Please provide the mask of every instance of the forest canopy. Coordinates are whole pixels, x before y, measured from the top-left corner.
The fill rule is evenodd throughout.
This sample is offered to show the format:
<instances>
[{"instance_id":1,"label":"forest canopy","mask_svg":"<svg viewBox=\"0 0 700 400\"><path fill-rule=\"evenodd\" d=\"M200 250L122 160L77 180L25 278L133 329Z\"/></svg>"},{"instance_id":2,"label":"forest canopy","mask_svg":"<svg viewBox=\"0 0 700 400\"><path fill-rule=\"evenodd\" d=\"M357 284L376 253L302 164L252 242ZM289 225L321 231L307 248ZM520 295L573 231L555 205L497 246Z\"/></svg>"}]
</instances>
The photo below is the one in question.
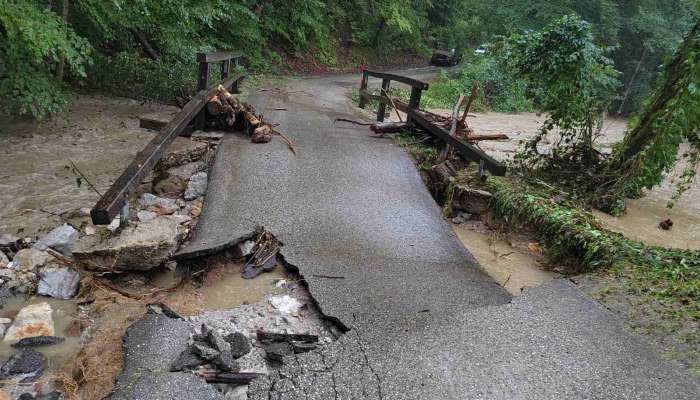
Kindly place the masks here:
<instances>
[{"instance_id":1,"label":"forest canopy","mask_svg":"<svg viewBox=\"0 0 700 400\"><path fill-rule=\"evenodd\" d=\"M406 54L427 57L433 47L453 48L467 55L476 46L518 33L541 29L556 18L574 13L591 25L595 43L607 49L621 80L613 109L623 114L638 111L648 96L665 58L671 55L696 17L695 0L619 0L410 0L410 6L399 0L140 0L0 0L0 95L4 111L41 118L66 109L73 89L87 87L131 97L171 102L193 90L196 67L193 61L195 52L225 49L242 51L248 68L259 70L296 65L309 68L342 69L356 68L366 62L401 60Z\"/></svg>"}]
</instances>

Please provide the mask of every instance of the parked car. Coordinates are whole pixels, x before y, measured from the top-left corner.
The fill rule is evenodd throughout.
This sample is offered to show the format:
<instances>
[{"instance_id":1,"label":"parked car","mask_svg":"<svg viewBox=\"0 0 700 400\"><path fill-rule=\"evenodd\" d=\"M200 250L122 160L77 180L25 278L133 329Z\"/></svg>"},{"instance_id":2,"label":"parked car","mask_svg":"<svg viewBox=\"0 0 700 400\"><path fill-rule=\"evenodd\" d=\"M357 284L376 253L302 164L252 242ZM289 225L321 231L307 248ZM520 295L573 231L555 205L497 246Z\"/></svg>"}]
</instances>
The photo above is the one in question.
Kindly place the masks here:
<instances>
[{"instance_id":1,"label":"parked car","mask_svg":"<svg viewBox=\"0 0 700 400\"><path fill-rule=\"evenodd\" d=\"M433 52L430 63L433 65L447 67L453 66L458 64L460 60L460 56L458 54L455 49L447 50L443 50L435 49Z\"/></svg>"},{"instance_id":2,"label":"parked car","mask_svg":"<svg viewBox=\"0 0 700 400\"><path fill-rule=\"evenodd\" d=\"M474 55L477 56L483 56L487 54L489 49L489 46L485 44L483 44L475 49L474 51Z\"/></svg>"}]
</instances>

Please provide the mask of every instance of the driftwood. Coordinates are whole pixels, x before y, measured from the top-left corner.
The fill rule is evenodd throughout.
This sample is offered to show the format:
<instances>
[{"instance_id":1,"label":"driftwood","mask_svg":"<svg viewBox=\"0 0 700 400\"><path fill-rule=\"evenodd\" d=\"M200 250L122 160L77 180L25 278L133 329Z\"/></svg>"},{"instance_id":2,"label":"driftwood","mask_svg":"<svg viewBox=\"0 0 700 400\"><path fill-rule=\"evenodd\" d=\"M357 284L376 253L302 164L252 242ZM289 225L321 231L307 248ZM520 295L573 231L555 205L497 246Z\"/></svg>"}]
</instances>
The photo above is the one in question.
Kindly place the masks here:
<instances>
[{"instance_id":1,"label":"driftwood","mask_svg":"<svg viewBox=\"0 0 700 400\"><path fill-rule=\"evenodd\" d=\"M262 115L257 115L254 108L248 104L239 102L238 99L229 92L223 86L219 86L214 94L207 99L206 109L208 118L208 123L221 130L241 130L250 135L252 143L266 143L271 141L274 135L280 136L286 143L291 152L296 154L294 142L284 134L275 128L275 125L265 122Z\"/></svg>"},{"instance_id":2,"label":"driftwood","mask_svg":"<svg viewBox=\"0 0 700 400\"><path fill-rule=\"evenodd\" d=\"M384 122L380 123L370 124L370 130L377 134L395 133L399 133L405 131L409 129L409 124L404 122L389 122L383 123Z\"/></svg>"}]
</instances>

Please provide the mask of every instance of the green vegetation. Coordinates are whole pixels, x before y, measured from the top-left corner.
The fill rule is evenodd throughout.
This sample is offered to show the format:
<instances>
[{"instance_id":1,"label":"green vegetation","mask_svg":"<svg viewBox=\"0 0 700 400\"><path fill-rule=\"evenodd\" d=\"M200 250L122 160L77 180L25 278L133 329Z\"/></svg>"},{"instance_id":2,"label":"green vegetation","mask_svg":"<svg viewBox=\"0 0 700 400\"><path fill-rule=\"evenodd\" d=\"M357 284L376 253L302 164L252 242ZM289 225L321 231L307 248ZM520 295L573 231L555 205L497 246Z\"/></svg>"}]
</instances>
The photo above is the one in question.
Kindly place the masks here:
<instances>
[{"instance_id":1,"label":"green vegetation","mask_svg":"<svg viewBox=\"0 0 700 400\"><path fill-rule=\"evenodd\" d=\"M436 82L431 83L430 87L422 101L423 107L446 108L451 108L460 94L468 93L474 81L478 82L480 89L472 107L473 111L483 111L490 110L509 113L532 111L533 107L532 103L525 95L526 81L517 78L493 56L474 57L464 64L456 76L450 77L444 72Z\"/></svg>"},{"instance_id":2,"label":"green vegetation","mask_svg":"<svg viewBox=\"0 0 700 400\"><path fill-rule=\"evenodd\" d=\"M638 110L658 74L657 66L674 48L695 17L694 0L653 1L569 0L412 0L408 3L397 0L185 0L144 0L133 2L122 0L0 0L0 93L5 111L42 118L65 109L70 99L71 88L86 88L139 98L172 102L191 94L196 68L193 61L195 52L228 49L244 52L246 66L257 71L280 67L311 69L356 68L364 64L401 57L406 53L427 57L432 46L454 48L466 55L476 46L502 36L541 28L562 15L575 14L590 22L596 42L611 49L615 67L624 74L614 109L626 112ZM455 80L442 79L428 99L434 105L453 105L455 93L468 91L472 79L483 80L485 91L476 106L503 111L530 110L530 104L522 95L523 83L511 76L491 57L465 60L465 67Z\"/></svg>"}]
</instances>

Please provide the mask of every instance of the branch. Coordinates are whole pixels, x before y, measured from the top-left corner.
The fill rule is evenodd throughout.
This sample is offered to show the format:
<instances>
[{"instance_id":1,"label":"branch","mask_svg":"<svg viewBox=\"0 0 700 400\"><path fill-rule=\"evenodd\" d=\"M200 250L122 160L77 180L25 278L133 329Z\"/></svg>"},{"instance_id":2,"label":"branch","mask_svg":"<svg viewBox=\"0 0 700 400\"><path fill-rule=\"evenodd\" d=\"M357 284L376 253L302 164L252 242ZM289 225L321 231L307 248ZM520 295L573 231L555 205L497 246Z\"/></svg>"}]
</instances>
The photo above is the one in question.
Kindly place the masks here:
<instances>
[{"instance_id":1,"label":"branch","mask_svg":"<svg viewBox=\"0 0 700 400\"><path fill-rule=\"evenodd\" d=\"M140 30L132 28L129 28L129 30L137 41L140 43L144 51L148 56L150 58L154 60L159 60L160 56L153 47L148 39L144 33Z\"/></svg>"}]
</instances>

